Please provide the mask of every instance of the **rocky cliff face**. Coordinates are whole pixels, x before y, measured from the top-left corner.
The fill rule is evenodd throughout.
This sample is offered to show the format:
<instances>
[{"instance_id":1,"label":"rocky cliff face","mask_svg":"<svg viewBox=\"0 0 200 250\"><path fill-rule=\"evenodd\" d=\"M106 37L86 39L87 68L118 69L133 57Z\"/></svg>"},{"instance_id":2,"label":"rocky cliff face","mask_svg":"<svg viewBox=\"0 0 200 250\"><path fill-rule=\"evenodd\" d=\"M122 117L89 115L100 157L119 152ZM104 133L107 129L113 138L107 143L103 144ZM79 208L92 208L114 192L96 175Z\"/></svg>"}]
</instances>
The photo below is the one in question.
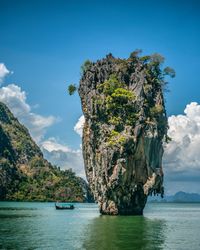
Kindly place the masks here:
<instances>
[{"instance_id":1,"label":"rocky cliff face","mask_svg":"<svg viewBox=\"0 0 200 250\"><path fill-rule=\"evenodd\" d=\"M63 171L56 167L51 165L48 161L43 158L43 155L40 149L32 139L27 129L17 120L6 106L6 105L0 102L0 200L21 200L30 201L34 200L41 201L80 201L78 202L87 201L92 201L92 197L90 191L86 182L69 170Z\"/></svg>"},{"instance_id":2,"label":"rocky cliff face","mask_svg":"<svg viewBox=\"0 0 200 250\"><path fill-rule=\"evenodd\" d=\"M142 214L148 195L153 193L163 195L163 173L162 169L163 139L167 139L167 122L163 94L164 77L168 70L162 71L160 67L163 58L157 54L151 56L139 57L136 53L132 53L129 59L123 59L115 58L110 54L105 58L94 63L87 61L83 67L83 73L80 82L79 90L85 121L83 132L83 154L87 179L95 198L99 205L101 213L114 215L121 214Z\"/></svg>"}]
</instances>

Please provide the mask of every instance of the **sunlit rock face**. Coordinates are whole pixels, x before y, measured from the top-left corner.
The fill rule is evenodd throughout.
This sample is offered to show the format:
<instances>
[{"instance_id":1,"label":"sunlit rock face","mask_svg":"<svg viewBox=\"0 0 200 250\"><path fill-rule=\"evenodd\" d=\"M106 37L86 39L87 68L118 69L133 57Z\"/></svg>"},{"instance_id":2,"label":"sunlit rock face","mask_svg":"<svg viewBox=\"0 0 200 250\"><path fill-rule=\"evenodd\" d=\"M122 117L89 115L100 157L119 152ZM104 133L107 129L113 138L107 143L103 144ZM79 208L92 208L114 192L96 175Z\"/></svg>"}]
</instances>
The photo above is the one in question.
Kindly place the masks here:
<instances>
[{"instance_id":1,"label":"sunlit rock face","mask_svg":"<svg viewBox=\"0 0 200 250\"><path fill-rule=\"evenodd\" d=\"M162 90L164 81L164 75L160 68L160 62L154 58L148 57L140 57L136 54L132 53L131 57L127 59L123 59L115 58L110 54L105 58L94 63L86 62L84 66L79 88L79 93L85 118L85 122L83 132L83 154L87 179L102 214L116 215L120 214L131 215L139 215L143 213L143 209L147 200L148 194L163 194L163 174L162 169L163 139L168 137L166 136L167 128L167 121Z\"/></svg>"}]
</instances>

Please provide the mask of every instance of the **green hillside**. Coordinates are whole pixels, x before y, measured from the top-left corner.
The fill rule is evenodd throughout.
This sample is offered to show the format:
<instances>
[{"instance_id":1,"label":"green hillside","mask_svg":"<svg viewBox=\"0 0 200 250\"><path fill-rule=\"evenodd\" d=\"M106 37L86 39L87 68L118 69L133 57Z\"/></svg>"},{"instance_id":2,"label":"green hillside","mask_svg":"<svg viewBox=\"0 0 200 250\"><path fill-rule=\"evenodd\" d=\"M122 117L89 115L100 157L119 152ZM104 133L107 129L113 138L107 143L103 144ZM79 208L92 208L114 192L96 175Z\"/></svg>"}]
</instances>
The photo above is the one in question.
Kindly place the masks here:
<instances>
[{"instance_id":1,"label":"green hillside","mask_svg":"<svg viewBox=\"0 0 200 250\"><path fill-rule=\"evenodd\" d=\"M70 170L61 171L60 168L51 165L48 161L43 158L43 155L40 149L32 139L27 129L22 125L19 122L13 115L6 105L0 102L0 200L36 201L73 201L82 202L91 200L91 196L87 184L84 180L77 176Z\"/></svg>"}]
</instances>

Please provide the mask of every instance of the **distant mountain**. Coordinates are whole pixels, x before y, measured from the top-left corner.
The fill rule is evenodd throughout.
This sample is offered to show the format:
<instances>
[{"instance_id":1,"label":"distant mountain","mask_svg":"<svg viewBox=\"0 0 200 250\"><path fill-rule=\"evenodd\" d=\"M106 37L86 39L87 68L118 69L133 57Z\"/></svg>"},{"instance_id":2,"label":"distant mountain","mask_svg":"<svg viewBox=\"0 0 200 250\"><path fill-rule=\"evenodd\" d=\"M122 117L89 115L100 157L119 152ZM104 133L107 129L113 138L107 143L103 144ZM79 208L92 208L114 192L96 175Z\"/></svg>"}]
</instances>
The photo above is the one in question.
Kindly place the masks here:
<instances>
[{"instance_id":1,"label":"distant mountain","mask_svg":"<svg viewBox=\"0 0 200 250\"><path fill-rule=\"evenodd\" d=\"M181 191L178 192L174 195L168 196L164 196L164 198L163 199L159 197L155 196L151 196L148 198L148 202L176 202L181 203L188 202L192 202L196 203L200 202L200 194L194 193L188 193Z\"/></svg>"},{"instance_id":2,"label":"distant mountain","mask_svg":"<svg viewBox=\"0 0 200 250\"><path fill-rule=\"evenodd\" d=\"M173 201L176 202L200 202L200 195L196 193L187 193L180 191L181 192L177 192L173 197Z\"/></svg>"},{"instance_id":3,"label":"distant mountain","mask_svg":"<svg viewBox=\"0 0 200 250\"><path fill-rule=\"evenodd\" d=\"M34 200L41 201L78 201L80 202L93 200L87 184L84 180L77 176L70 170L61 171L60 168L51 165L48 161L43 158L43 155L40 149L32 139L28 131L13 115L6 105L0 102L0 200L17 200L30 201Z\"/></svg>"}]
</instances>

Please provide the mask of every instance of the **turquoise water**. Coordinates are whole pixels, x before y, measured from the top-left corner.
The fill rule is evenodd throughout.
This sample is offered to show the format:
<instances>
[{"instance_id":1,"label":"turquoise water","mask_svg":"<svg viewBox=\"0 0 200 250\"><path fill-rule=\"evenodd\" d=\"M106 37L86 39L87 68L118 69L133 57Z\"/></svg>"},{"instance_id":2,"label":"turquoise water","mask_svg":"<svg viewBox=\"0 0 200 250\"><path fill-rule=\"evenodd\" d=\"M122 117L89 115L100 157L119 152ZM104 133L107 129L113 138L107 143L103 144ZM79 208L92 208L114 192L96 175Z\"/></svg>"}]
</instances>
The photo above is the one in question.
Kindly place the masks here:
<instances>
[{"instance_id":1,"label":"turquoise water","mask_svg":"<svg viewBox=\"0 0 200 250\"><path fill-rule=\"evenodd\" d=\"M71 250L75 249L108 250L124 250L128 249L145 250L169 249L174 250L200 250L200 204L187 204L151 203L147 204L144 212L144 216L100 216L96 204L75 204L76 210L55 210L53 203L7 202L0 202L0 249L59 249L67 249Z\"/></svg>"}]
</instances>

